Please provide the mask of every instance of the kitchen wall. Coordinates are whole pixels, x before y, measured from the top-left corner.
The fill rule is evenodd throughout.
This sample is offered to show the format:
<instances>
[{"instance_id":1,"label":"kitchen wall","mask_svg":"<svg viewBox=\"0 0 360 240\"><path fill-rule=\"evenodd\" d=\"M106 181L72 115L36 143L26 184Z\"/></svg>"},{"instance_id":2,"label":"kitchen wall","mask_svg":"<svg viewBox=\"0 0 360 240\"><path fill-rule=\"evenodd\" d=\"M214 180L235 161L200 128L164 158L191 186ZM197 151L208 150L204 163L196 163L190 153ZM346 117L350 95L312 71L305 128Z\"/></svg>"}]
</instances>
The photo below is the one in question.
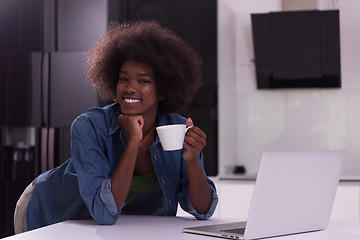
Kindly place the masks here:
<instances>
[{"instance_id":1,"label":"kitchen wall","mask_svg":"<svg viewBox=\"0 0 360 240\"><path fill-rule=\"evenodd\" d=\"M343 87L335 89L292 89L258 90L256 84L255 69L250 14L282 10L282 0L218 0L218 43L219 143L219 177L231 176L235 165L245 166L248 174L256 174L263 151L307 150L346 149L346 157L343 170L344 177L360 177L360 112L358 106L360 102L360 28L360 17L358 13L360 6L360 1L354 0L319 0L318 7L322 10L340 9L341 73Z\"/></svg>"}]
</instances>

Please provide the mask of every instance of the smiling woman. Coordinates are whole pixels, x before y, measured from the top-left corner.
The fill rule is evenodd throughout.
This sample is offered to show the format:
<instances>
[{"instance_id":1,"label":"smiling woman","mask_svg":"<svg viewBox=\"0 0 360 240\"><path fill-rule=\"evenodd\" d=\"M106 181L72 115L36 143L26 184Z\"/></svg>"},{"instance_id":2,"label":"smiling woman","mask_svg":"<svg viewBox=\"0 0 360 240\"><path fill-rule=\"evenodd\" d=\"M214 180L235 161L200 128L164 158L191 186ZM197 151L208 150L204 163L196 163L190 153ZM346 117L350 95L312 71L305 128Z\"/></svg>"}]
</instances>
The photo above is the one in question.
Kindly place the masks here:
<instances>
[{"instance_id":1,"label":"smiling woman","mask_svg":"<svg viewBox=\"0 0 360 240\"><path fill-rule=\"evenodd\" d=\"M191 119L180 116L176 112L186 108L201 85L201 73L199 57L188 44L173 33L152 21L110 24L109 30L104 39L94 46L89 52L90 69L88 75L93 81L103 99L110 99L115 102L104 107L95 107L82 114L74 120L71 130L71 158L60 166L40 175L20 198L15 213L15 229L16 233L37 228L65 220L93 217L99 224L113 224L123 214L160 215L176 215L178 204L186 211L198 219L207 219L214 213L218 200L215 185L205 174L202 151L206 144L206 135L200 128L195 126ZM174 151L164 151L154 127L171 124L186 124L190 129L186 134L182 149Z\"/></svg>"}]
</instances>

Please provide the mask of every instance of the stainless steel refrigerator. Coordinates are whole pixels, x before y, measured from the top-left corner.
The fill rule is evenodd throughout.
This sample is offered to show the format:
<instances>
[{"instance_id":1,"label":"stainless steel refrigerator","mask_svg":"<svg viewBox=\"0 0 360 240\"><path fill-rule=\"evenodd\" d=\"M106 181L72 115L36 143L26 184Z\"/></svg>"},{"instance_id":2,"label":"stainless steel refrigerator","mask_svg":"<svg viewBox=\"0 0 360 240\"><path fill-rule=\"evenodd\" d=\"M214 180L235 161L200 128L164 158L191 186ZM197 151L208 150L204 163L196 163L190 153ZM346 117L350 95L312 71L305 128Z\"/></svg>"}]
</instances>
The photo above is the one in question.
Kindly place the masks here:
<instances>
[{"instance_id":1,"label":"stainless steel refrigerator","mask_svg":"<svg viewBox=\"0 0 360 240\"><path fill-rule=\"evenodd\" d=\"M7 206L7 209L1 208L0 212L2 216L0 224L5 224L8 230L12 228L12 216L15 202L26 186L40 173L53 168L59 165L70 157L70 129L72 121L81 113L90 108L98 105L97 91L92 87L92 83L85 79L87 67L85 63L85 56L83 52L16 52L3 54L3 61L6 70L2 80L2 100L5 104L2 110L1 123L0 178L1 206Z\"/></svg>"},{"instance_id":2,"label":"stainless steel refrigerator","mask_svg":"<svg viewBox=\"0 0 360 240\"><path fill-rule=\"evenodd\" d=\"M105 33L108 22L107 12L108 0L0 0L0 173L0 238L13 234L13 215L15 204L24 188L40 173L59 165L70 156L70 126L75 117L87 109L98 105L97 94L85 78L86 67L83 53Z\"/></svg>"}]
</instances>

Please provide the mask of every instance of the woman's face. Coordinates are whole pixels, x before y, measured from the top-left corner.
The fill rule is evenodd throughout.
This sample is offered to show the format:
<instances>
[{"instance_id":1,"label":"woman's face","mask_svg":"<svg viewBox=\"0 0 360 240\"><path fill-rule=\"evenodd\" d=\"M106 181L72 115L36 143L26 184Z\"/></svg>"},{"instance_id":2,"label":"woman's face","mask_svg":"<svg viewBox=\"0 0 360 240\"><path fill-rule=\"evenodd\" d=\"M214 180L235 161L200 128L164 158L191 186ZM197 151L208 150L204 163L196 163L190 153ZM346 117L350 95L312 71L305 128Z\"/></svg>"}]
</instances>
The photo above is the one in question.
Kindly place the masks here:
<instances>
[{"instance_id":1,"label":"woman's face","mask_svg":"<svg viewBox=\"0 0 360 240\"><path fill-rule=\"evenodd\" d=\"M153 69L146 63L144 62L133 60L128 60L123 63L120 72L116 90L117 100L121 107L123 114L136 115L140 115L155 114L156 117L159 101L155 76Z\"/></svg>"}]
</instances>

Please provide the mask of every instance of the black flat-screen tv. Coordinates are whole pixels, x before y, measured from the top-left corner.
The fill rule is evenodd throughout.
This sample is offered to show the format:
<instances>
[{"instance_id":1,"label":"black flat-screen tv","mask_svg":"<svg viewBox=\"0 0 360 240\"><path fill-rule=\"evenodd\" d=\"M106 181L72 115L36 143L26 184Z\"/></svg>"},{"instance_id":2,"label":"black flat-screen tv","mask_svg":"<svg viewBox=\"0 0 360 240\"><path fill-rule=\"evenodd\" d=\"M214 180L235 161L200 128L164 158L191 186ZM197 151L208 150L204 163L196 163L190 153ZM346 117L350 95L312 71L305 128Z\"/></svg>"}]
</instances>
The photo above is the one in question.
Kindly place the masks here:
<instances>
[{"instance_id":1,"label":"black flat-screen tv","mask_svg":"<svg viewBox=\"0 0 360 240\"><path fill-rule=\"evenodd\" d=\"M314 10L310 11L293 11L262 13L251 14L256 74L257 86L259 89L270 88L337 88L341 88L340 49L340 41L339 10L326 10L326 11Z\"/></svg>"}]
</instances>

